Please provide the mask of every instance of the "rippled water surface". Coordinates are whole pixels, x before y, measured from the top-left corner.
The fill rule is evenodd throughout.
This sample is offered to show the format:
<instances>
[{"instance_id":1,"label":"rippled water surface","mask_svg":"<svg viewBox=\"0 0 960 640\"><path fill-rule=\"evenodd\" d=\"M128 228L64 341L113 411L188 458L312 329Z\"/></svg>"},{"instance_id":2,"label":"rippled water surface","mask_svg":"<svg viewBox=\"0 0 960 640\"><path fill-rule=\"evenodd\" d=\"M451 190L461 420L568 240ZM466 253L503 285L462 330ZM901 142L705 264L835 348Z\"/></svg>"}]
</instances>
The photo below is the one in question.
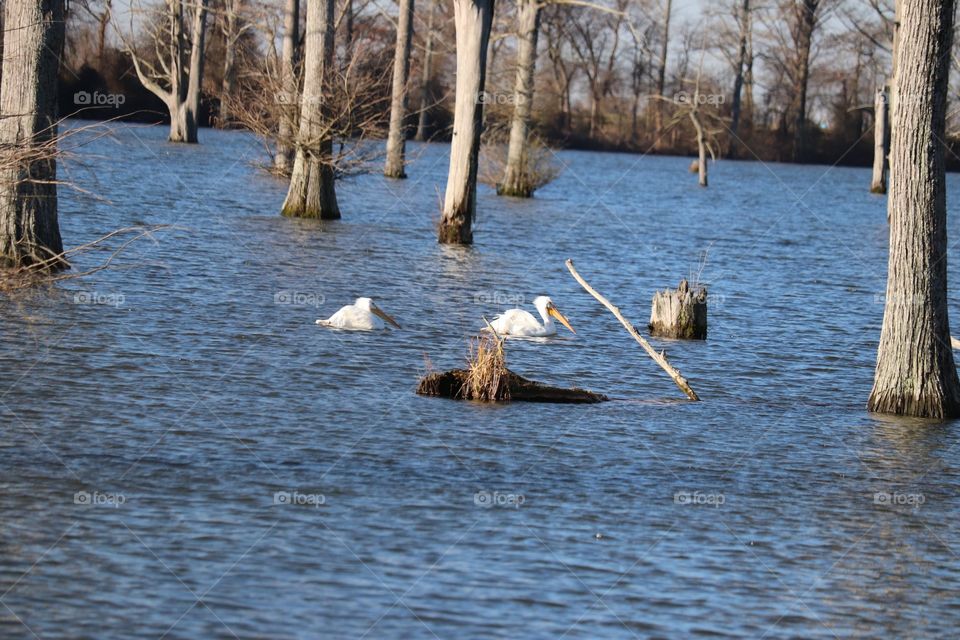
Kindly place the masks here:
<instances>
[{"instance_id":1,"label":"rippled water surface","mask_svg":"<svg viewBox=\"0 0 960 640\"><path fill-rule=\"evenodd\" d=\"M565 173L530 201L500 199L482 187L474 248L447 248L435 243L438 197L446 176L447 146L411 146L410 180L390 183L374 173L341 184L342 222L286 220L277 214L286 187L255 169L262 147L242 133L203 131L201 146L169 145L162 127L122 126L75 149L63 175L83 191L63 190L60 220L67 245L83 244L112 229L141 223L177 225L129 248L114 268L40 294L1 300L0 397L0 635L4 638L421 638L952 637L960 621L958 426L875 417L865 413L880 326L886 266L885 200L868 194L866 170L722 162L704 191L686 171L688 160L564 151ZM412 392L422 371L460 366L480 317L548 293L577 329L544 343L509 343L510 368L536 380L603 391L615 399L599 406L487 405L418 397ZM701 251L709 253L700 276L712 293L708 342L659 342L704 400L690 404L622 329L567 273L562 262L572 256L584 277L643 327L652 293L696 272ZM356 334L322 330L313 323L360 295L369 295L403 324L403 331ZM75 270L96 266L106 254L83 254ZM960 181L949 177L949 202L960 203ZM950 238L960 239L957 216L950 214ZM488 495L501 505L478 506Z\"/></svg>"}]
</instances>

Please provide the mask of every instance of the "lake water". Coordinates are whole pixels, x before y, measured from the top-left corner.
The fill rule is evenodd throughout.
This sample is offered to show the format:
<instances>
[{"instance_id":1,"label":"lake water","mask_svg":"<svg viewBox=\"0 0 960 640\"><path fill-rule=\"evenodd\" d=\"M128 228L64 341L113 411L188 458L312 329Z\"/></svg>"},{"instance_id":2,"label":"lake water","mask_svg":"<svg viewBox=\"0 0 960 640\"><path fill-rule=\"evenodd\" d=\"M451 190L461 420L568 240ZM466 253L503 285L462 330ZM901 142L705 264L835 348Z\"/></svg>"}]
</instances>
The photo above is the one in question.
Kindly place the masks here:
<instances>
[{"instance_id":1,"label":"lake water","mask_svg":"<svg viewBox=\"0 0 960 640\"><path fill-rule=\"evenodd\" d=\"M202 131L200 146L168 145L164 127L120 126L110 136L77 136L62 176L84 191L62 190L61 222L65 245L79 245L118 227L143 223L176 225L128 248L114 268L42 293L0 300L0 635L4 638L716 638L952 637L960 621L960 452L957 426L873 416L866 412L882 315L886 265L885 199L869 195L867 170L721 161L712 172L710 189L698 188L685 159L562 151L563 175L528 201L501 199L483 186L473 248L443 247L434 238L447 164L446 145L411 145L410 180L392 183L373 173L340 184L341 222L297 221L278 216L286 185L256 170L262 147L245 133ZM549 294L577 330L544 343L510 342L508 366L531 379L606 392L614 401L588 406L465 403L414 395L420 373L460 366L481 318ZM712 294L708 342L658 342L704 400L690 404L609 313L575 283L562 264L569 256L586 279L643 328L653 292L698 272ZM362 334L325 331L313 323L361 295L373 297L404 329ZM76 271L96 266L107 253L80 255ZM960 204L960 180L949 176L949 201ZM958 216L950 215L950 239L960 240ZM954 259L949 274L954 289L960 279ZM949 308L956 327L960 303Z\"/></svg>"}]
</instances>

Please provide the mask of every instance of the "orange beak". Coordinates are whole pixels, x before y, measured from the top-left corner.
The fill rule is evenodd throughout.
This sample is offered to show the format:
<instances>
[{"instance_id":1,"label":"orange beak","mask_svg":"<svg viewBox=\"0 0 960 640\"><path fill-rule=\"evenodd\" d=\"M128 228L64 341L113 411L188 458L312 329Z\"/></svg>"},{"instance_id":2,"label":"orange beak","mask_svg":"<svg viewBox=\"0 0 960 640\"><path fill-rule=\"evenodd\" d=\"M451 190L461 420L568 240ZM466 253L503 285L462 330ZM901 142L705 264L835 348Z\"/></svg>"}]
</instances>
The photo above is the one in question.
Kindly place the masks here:
<instances>
[{"instance_id":1,"label":"orange beak","mask_svg":"<svg viewBox=\"0 0 960 640\"><path fill-rule=\"evenodd\" d=\"M565 316L551 303L547 308L547 313L554 318L563 325L569 330L576 335L576 332L570 324Z\"/></svg>"}]
</instances>

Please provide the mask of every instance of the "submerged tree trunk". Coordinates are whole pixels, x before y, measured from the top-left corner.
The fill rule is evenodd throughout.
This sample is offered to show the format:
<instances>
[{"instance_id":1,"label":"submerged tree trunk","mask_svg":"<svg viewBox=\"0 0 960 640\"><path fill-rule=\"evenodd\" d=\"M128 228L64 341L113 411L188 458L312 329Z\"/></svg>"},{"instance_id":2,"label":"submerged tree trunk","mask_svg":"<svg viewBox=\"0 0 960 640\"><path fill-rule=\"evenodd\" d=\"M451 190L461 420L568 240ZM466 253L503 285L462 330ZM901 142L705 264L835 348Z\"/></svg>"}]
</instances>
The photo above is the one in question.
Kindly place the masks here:
<instances>
[{"instance_id":1,"label":"submerged tree trunk","mask_svg":"<svg viewBox=\"0 0 960 640\"><path fill-rule=\"evenodd\" d=\"M424 141L426 137L428 110L431 102L429 91L432 74L434 31L434 20L437 0L430 0L430 11L428 17L424 56L420 77L420 105L418 117L418 124L415 137L416 141Z\"/></svg>"},{"instance_id":2,"label":"submerged tree trunk","mask_svg":"<svg viewBox=\"0 0 960 640\"><path fill-rule=\"evenodd\" d=\"M867 405L870 411L943 419L960 415L960 387L951 347L947 300L947 257L944 137L955 0L939 2L903 2L901 9L901 36L896 61L895 94L905 99L894 100L892 119L891 172L888 212L890 219L890 242L885 307L873 389Z\"/></svg>"},{"instance_id":3,"label":"submerged tree trunk","mask_svg":"<svg viewBox=\"0 0 960 640\"><path fill-rule=\"evenodd\" d=\"M274 160L274 169L284 175L289 173L293 164L294 150L292 143L294 136L297 107L297 79L295 71L299 44L299 0L286 0L284 18L284 32L282 44L280 71L281 92L278 96L278 102L281 104L276 153Z\"/></svg>"},{"instance_id":4,"label":"submerged tree trunk","mask_svg":"<svg viewBox=\"0 0 960 640\"><path fill-rule=\"evenodd\" d=\"M208 0L199 0L194 11L191 34L192 42L188 75L186 96L183 102L181 125L182 129L182 137L178 140L171 136L171 141L179 141L191 143L198 143L198 120L205 56L205 33Z\"/></svg>"},{"instance_id":5,"label":"submerged tree trunk","mask_svg":"<svg viewBox=\"0 0 960 640\"><path fill-rule=\"evenodd\" d=\"M742 95L748 47L748 35L751 27L750 18L750 0L742 0L738 15L740 28L738 53L734 86L731 108L731 119L729 145L727 151L727 158L736 158L741 113Z\"/></svg>"},{"instance_id":6,"label":"submerged tree trunk","mask_svg":"<svg viewBox=\"0 0 960 640\"><path fill-rule=\"evenodd\" d=\"M457 61L455 110L448 176L438 238L441 243L472 244L472 222L475 216L478 158L483 118L483 103L481 99L485 84L487 50L494 8L494 0L454 0Z\"/></svg>"},{"instance_id":7,"label":"submerged tree trunk","mask_svg":"<svg viewBox=\"0 0 960 640\"><path fill-rule=\"evenodd\" d=\"M794 29L796 30L795 41L797 48L794 69L794 85L793 89L794 103L793 111L794 121L793 162L802 162L806 157L807 97L809 82L810 61L813 33L816 26L818 6L822 0L799 0L796 11Z\"/></svg>"},{"instance_id":8,"label":"submerged tree trunk","mask_svg":"<svg viewBox=\"0 0 960 640\"><path fill-rule=\"evenodd\" d=\"M143 86L166 104L170 118L170 131L168 139L172 142L196 143L198 139L198 121L205 53L205 27L209 0L198 0L193 13L190 56L187 61L186 45L187 37L184 31L183 0L168 0L170 28L169 61L160 61L165 71L164 79L169 83L169 89L164 89L156 80L145 73L143 64L137 54L129 46L127 52L131 57L138 78Z\"/></svg>"},{"instance_id":9,"label":"submerged tree trunk","mask_svg":"<svg viewBox=\"0 0 960 640\"><path fill-rule=\"evenodd\" d=\"M698 148L698 167L699 185L703 187L708 187L707 164L707 149L704 129L695 108L689 115L695 129L696 133Z\"/></svg>"},{"instance_id":10,"label":"submerged tree trunk","mask_svg":"<svg viewBox=\"0 0 960 640\"><path fill-rule=\"evenodd\" d=\"M534 90L537 47L540 27L541 5L539 0L518 0L518 37L517 64L514 97L514 110L510 134L507 163L502 181L497 190L497 194L519 197L532 197L534 190L534 181L528 165L528 141Z\"/></svg>"},{"instance_id":11,"label":"submerged tree trunk","mask_svg":"<svg viewBox=\"0 0 960 640\"><path fill-rule=\"evenodd\" d=\"M295 156L288 193L282 208L282 214L286 216L327 219L340 219L340 214L335 189L335 175L329 122L323 116L323 99L326 74L333 66L334 46L334 0L312 0L307 3L306 37L304 57L305 61L303 94L300 106L300 119Z\"/></svg>"},{"instance_id":12,"label":"submerged tree trunk","mask_svg":"<svg viewBox=\"0 0 960 640\"><path fill-rule=\"evenodd\" d=\"M45 261L63 252L57 213L56 158L57 112L57 76L65 37L63 0L7 0L4 9L4 31L2 77L0 89L0 267L26 266ZM53 270L69 266L64 259L49 264Z\"/></svg>"},{"instance_id":13,"label":"submerged tree trunk","mask_svg":"<svg viewBox=\"0 0 960 640\"><path fill-rule=\"evenodd\" d=\"M230 111L234 93L236 57L236 47L239 37L238 31L239 27L239 16L240 0L226 0L225 5L225 24L223 29L224 43L224 61L219 114L220 127L228 127L232 119Z\"/></svg>"},{"instance_id":14,"label":"submerged tree trunk","mask_svg":"<svg viewBox=\"0 0 960 640\"><path fill-rule=\"evenodd\" d=\"M882 194L887 193L887 154L889 142L888 119L888 94L886 86L882 86L877 89L875 100L874 119L874 155L872 181L870 189L871 193Z\"/></svg>"},{"instance_id":15,"label":"submerged tree trunk","mask_svg":"<svg viewBox=\"0 0 960 640\"><path fill-rule=\"evenodd\" d=\"M664 16L664 29L662 46L660 54L657 82L657 96L662 99L665 89L665 82L667 61L669 42L669 33L672 10L672 0L666 0ZM657 100L654 110L655 120L655 136L654 147L659 150L663 148L662 138L663 120L663 100ZM593 125L591 121L591 130Z\"/></svg>"},{"instance_id":16,"label":"submerged tree trunk","mask_svg":"<svg viewBox=\"0 0 960 640\"><path fill-rule=\"evenodd\" d=\"M407 102L411 46L413 34L414 0L400 0L393 77L391 112L386 154L385 176L393 178L405 178L405 153Z\"/></svg>"},{"instance_id":17,"label":"submerged tree trunk","mask_svg":"<svg viewBox=\"0 0 960 640\"><path fill-rule=\"evenodd\" d=\"M687 280L683 278L676 290L656 291L652 301L650 321L648 327L651 336L679 339L690 339L705 340L707 336L707 302L708 296L706 288L695 285L692 290Z\"/></svg>"}]
</instances>

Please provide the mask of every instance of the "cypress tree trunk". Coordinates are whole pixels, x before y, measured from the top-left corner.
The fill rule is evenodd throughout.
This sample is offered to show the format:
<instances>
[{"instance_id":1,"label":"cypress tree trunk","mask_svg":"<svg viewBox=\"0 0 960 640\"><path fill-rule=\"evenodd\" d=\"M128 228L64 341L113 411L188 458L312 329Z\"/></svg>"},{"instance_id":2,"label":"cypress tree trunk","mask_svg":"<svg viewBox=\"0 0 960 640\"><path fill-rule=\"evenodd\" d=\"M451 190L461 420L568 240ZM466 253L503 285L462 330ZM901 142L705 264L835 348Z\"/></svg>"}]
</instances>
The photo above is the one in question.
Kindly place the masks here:
<instances>
[{"instance_id":1,"label":"cypress tree trunk","mask_svg":"<svg viewBox=\"0 0 960 640\"><path fill-rule=\"evenodd\" d=\"M891 139L891 172L888 212L890 220L890 243L885 307L873 389L867 407L872 411L942 419L960 415L960 386L951 349L947 304L947 248L944 150L943 146L955 0L936 2L903 2L901 8L901 36L897 52Z\"/></svg>"},{"instance_id":2,"label":"cypress tree trunk","mask_svg":"<svg viewBox=\"0 0 960 640\"><path fill-rule=\"evenodd\" d=\"M874 155L872 179L870 193L883 194L887 193L887 151L889 147L888 114L888 107L887 86L882 86L877 89L875 99L874 122Z\"/></svg>"},{"instance_id":3,"label":"cypress tree trunk","mask_svg":"<svg viewBox=\"0 0 960 640\"><path fill-rule=\"evenodd\" d=\"M736 158L739 128L741 116L742 93L744 82L745 67L747 61L748 35L751 27L750 16L750 0L742 0L742 4L738 10L739 26L740 30L737 63L731 109L731 120L729 145L727 151L727 158Z\"/></svg>"},{"instance_id":4,"label":"cypress tree trunk","mask_svg":"<svg viewBox=\"0 0 960 640\"><path fill-rule=\"evenodd\" d=\"M288 193L282 208L282 214L286 216L327 219L337 219L341 218L336 196L330 124L323 114L323 97L326 72L332 67L334 50L334 0L312 0L307 3L304 82L303 94L300 107L300 122L296 152Z\"/></svg>"},{"instance_id":5,"label":"cypress tree trunk","mask_svg":"<svg viewBox=\"0 0 960 640\"><path fill-rule=\"evenodd\" d=\"M657 81L657 95L662 99L665 88L665 77L669 43L669 33L672 10L672 0L666 0L664 16L664 30L662 47L660 53ZM663 125L663 107L662 100L657 100L654 108L655 124L655 138L654 145L655 149L660 150L664 147L661 137ZM593 112L591 112L591 132L593 128Z\"/></svg>"},{"instance_id":6,"label":"cypress tree trunk","mask_svg":"<svg viewBox=\"0 0 960 640\"><path fill-rule=\"evenodd\" d=\"M180 112L182 115L179 122L182 137L178 140L171 137L171 141L179 141L190 143L198 143L198 118L205 58L205 32L208 0L198 0L194 13L191 34L192 41L186 92Z\"/></svg>"},{"instance_id":7,"label":"cypress tree trunk","mask_svg":"<svg viewBox=\"0 0 960 640\"><path fill-rule=\"evenodd\" d=\"M224 61L219 116L221 127L228 127L232 118L230 111L230 103L233 97L235 82L236 48L238 37L237 33L238 23L239 0L227 0L225 4L226 22L224 30Z\"/></svg>"},{"instance_id":8,"label":"cypress tree trunk","mask_svg":"<svg viewBox=\"0 0 960 640\"><path fill-rule=\"evenodd\" d=\"M2 77L0 89L0 267L29 266L63 253L57 213L56 159L57 112L57 75L65 37L63 0L7 0L4 9L4 31ZM69 266L64 259L51 265L55 270Z\"/></svg>"},{"instance_id":9,"label":"cypress tree trunk","mask_svg":"<svg viewBox=\"0 0 960 640\"><path fill-rule=\"evenodd\" d=\"M697 111L693 110L689 115L695 129L696 133L698 148L698 177L699 185L703 187L708 187L707 162L707 152L705 134L702 124L699 119ZM695 101L700 97L696 94Z\"/></svg>"},{"instance_id":10,"label":"cypress tree trunk","mask_svg":"<svg viewBox=\"0 0 960 640\"><path fill-rule=\"evenodd\" d=\"M799 0L795 18L796 40L797 48L794 74L795 80L793 89L794 99L794 129L793 162L802 162L806 156L807 97L809 82L810 61L813 33L817 22L817 12L819 4L822 0Z\"/></svg>"},{"instance_id":11,"label":"cypress tree trunk","mask_svg":"<svg viewBox=\"0 0 960 640\"><path fill-rule=\"evenodd\" d=\"M414 0L400 0L399 5L398 25L393 74L391 113L386 152L385 176L393 178L405 178L405 149L406 129L404 125L407 111L408 84L411 49L413 34Z\"/></svg>"},{"instance_id":12,"label":"cypress tree trunk","mask_svg":"<svg viewBox=\"0 0 960 640\"><path fill-rule=\"evenodd\" d=\"M294 150L291 142L294 137L294 122L296 118L297 82L295 70L299 40L299 0L286 0L284 19L284 33L282 45L280 74L281 93L277 101L281 104L277 144L274 166L279 173L286 174L290 172L294 156Z\"/></svg>"},{"instance_id":13,"label":"cypress tree trunk","mask_svg":"<svg viewBox=\"0 0 960 640\"><path fill-rule=\"evenodd\" d=\"M518 54L514 98L514 110L509 141L507 164L502 182L497 189L498 195L504 195L527 198L532 196L534 191L533 176L529 175L528 156L528 136L534 93L536 59L542 6L539 0L518 0Z\"/></svg>"},{"instance_id":14,"label":"cypress tree trunk","mask_svg":"<svg viewBox=\"0 0 960 640\"><path fill-rule=\"evenodd\" d=\"M483 119L482 96L485 84L487 50L494 8L494 0L454 0L457 57L456 94L452 144L444 204L438 235L441 243L472 244L472 222L475 216L478 158Z\"/></svg>"},{"instance_id":15,"label":"cypress tree trunk","mask_svg":"<svg viewBox=\"0 0 960 640\"><path fill-rule=\"evenodd\" d=\"M427 114L430 104L429 88L432 74L434 27L434 19L436 8L436 0L430 0L430 10L428 18L424 57L420 76L420 107L418 117L418 124L414 140L421 141L426 140Z\"/></svg>"}]
</instances>

